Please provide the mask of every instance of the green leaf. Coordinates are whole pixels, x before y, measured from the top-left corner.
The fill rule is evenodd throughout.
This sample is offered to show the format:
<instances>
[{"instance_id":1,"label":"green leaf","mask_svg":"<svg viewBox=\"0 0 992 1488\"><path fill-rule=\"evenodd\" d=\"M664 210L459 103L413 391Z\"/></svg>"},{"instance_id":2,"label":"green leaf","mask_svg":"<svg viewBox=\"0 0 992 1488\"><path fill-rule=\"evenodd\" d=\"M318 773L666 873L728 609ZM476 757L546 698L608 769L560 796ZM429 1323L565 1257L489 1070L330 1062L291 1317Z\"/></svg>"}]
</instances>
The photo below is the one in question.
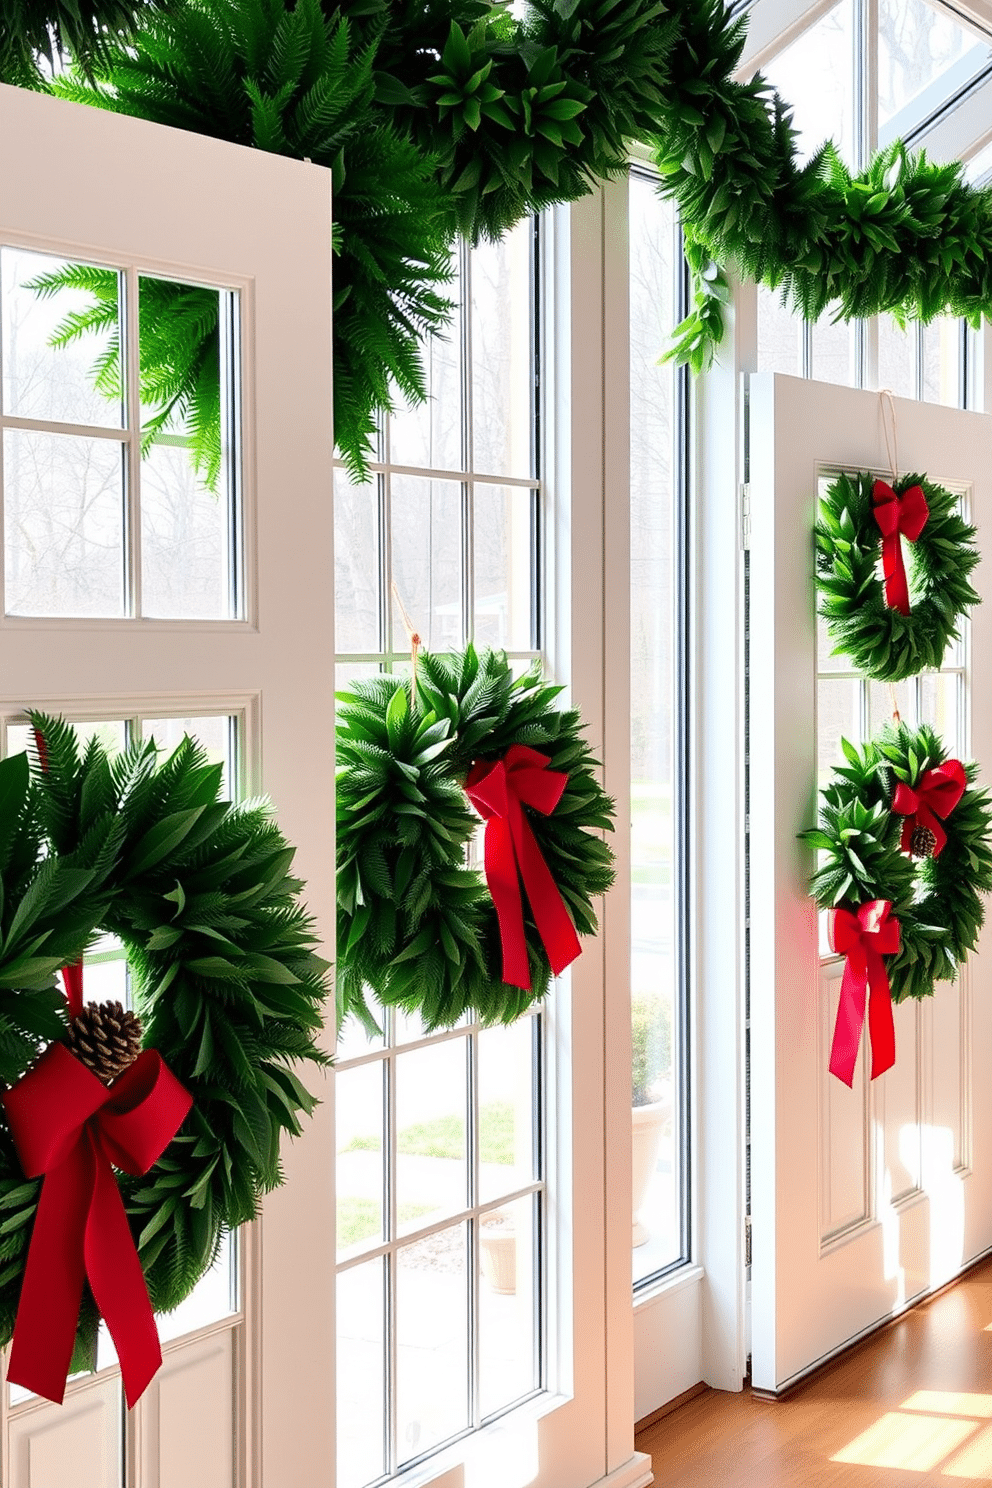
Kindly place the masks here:
<instances>
[{"instance_id":1,"label":"green leaf","mask_svg":"<svg viewBox=\"0 0 992 1488\"><path fill-rule=\"evenodd\" d=\"M206 808L200 806L189 810L173 813L156 822L138 843L126 866L126 876L132 878L146 871L169 856L190 833Z\"/></svg>"}]
</instances>

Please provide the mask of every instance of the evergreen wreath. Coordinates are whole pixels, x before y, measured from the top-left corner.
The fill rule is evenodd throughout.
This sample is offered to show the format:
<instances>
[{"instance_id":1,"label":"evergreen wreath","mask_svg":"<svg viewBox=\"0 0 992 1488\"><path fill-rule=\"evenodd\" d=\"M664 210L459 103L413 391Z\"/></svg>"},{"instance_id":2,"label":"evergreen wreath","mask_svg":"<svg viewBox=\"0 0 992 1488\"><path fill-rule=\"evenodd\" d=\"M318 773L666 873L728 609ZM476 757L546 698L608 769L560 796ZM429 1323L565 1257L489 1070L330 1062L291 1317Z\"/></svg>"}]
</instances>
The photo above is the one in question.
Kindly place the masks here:
<instances>
[{"instance_id":1,"label":"evergreen wreath","mask_svg":"<svg viewBox=\"0 0 992 1488\"><path fill-rule=\"evenodd\" d=\"M819 864L811 880L811 892L819 909L841 907L853 912L872 900L890 901L901 932L901 949L886 964L894 1002L933 995L936 981L954 979L966 955L975 948L986 911L981 895L992 889L992 801L986 788L976 786L977 764L963 765L964 790L957 803L937 826L946 839L942 846L928 826L893 809L900 785L926 794L928 773L948 764L947 751L932 727L914 729L900 723L886 726L879 738L859 748L841 740L846 765L836 767L822 794L819 826L801 834L804 841L819 852Z\"/></svg>"},{"instance_id":2,"label":"evergreen wreath","mask_svg":"<svg viewBox=\"0 0 992 1488\"><path fill-rule=\"evenodd\" d=\"M161 765L151 742L111 758L94 738L80 758L74 730L61 719L31 713L37 753L0 760L0 1082L14 1087L46 1047L61 1042L81 1056L95 1039L107 1047L86 1060L99 1076L100 1060L134 1048L135 1026L117 1005L108 1005L84 1031L70 1025L55 973L78 962L97 932L117 935L125 946L146 1049L154 1049L193 1098L192 1111L147 1176L116 1175L153 1309L169 1312L183 1300L215 1259L223 1233L255 1216L261 1195L281 1184L280 1134L296 1135L316 1103L293 1069L299 1060L322 1067L330 1061L318 1044L327 963L315 955L313 925L297 899L302 884L290 874L293 853L261 801L235 805L219 798L221 772L188 737ZM26 1181L7 1120L0 1118L0 1344L11 1339L42 1182ZM94 1367L98 1312L87 1288L79 1318L73 1368Z\"/></svg>"},{"instance_id":3,"label":"evergreen wreath","mask_svg":"<svg viewBox=\"0 0 992 1488\"><path fill-rule=\"evenodd\" d=\"M539 751L551 770L569 777L557 807L548 815L525 812L535 840L579 935L594 934L597 923L592 901L613 883L612 851L597 833L613 828L613 805L600 786L577 712L554 706L562 688L543 682L536 669L516 678L504 653L486 650L479 656L471 645L458 655L421 655L412 682L389 674L358 682L339 696L337 739L338 956L336 978L339 1018L354 1012L370 1030L377 1027L364 995L368 987L381 1004L419 1013L427 1030L455 1024L466 1011L487 1024L509 1023L545 994L553 973L529 906L523 918L531 988L508 985L502 979L498 917L482 873L466 864L466 851L480 824L464 790L474 765L503 759L516 745Z\"/></svg>"},{"instance_id":4,"label":"evergreen wreath","mask_svg":"<svg viewBox=\"0 0 992 1488\"><path fill-rule=\"evenodd\" d=\"M869 472L853 475L841 474L831 482L822 500L816 529L816 584L820 599L819 612L826 623L835 653L848 656L862 676L892 683L942 665L949 641L960 637L959 626L968 609L980 599L968 580L980 557L975 543L976 529L961 518L958 498L923 475L911 474L895 481L890 489L900 498L917 487L923 492L928 516L909 548L911 602L904 613L888 601L880 571L884 540L872 491L879 484Z\"/></svg>"}]
</instances>

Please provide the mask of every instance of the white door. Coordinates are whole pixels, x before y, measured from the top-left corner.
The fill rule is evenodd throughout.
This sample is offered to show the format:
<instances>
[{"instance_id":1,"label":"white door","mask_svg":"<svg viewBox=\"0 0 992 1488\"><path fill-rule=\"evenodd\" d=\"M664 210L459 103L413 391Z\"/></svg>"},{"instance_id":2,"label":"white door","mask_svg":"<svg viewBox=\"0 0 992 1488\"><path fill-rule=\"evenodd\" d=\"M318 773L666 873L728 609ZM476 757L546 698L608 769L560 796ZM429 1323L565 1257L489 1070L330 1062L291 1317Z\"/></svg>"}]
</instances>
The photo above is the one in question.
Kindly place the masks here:
<instances>
[{"instance_id":1,"label":"white door","mask_svg":"<svg viewBox=\"0 0 992 1488\"><path fill-rule=\"evenodd\" d=\"M0 608L0 730L4 749L21 747L25 706L40 706L117 737L151 732L168 744L188 728L226 761L234 789L271 794L329 957L333 955L333 581L331 471L330 176L318 168L16 90L0 87L0 273L4 284L3 405L4 598ZM58 1488L70 1480L87 1488L233 1488L306 1482L333 1449L332 1130L328 1080L315 1118L285 1156L287 1182L182 1311L163 1322L165 1365L135 1410L125 1415L114 1361L71 1384L63 1407L2 1390L4 1488ZM172 429L143 453L137 436L137 318L163 281L201 290L217 319L221 370L220 475L198 480L183 435ZM50 334L73 300L42 298L31 285L68 264L95 265L115 287L109 315L124 339L125 406L94 393L90 366L100 343L84 340L56 352ZM104 986L123 971L112 946L90 960L86 979Z\"/></svg>"},{"instance_id":2,"label":"white door","mask_svg":"<svg viewBox=\"0 0 992 1488\"><path fill-rule=\"evenodd\" d=\"M989 925L957 984L940 984L933 1000L895 1007L896 1065L871 1083L863 1047L851 1091L827 1071L840 985L841 962L820 952L817 916L806 891L812 856L796 839L817 809L817 775L828 775L841 733L856 740L877 730L892 715L893 693L887 685L862 683L816 634L812 534L818 486L839 469L870 470L890 480L878 394L762 374L750 380L750 989L752 1233L752 1376L755 1387L778 1394L814 1364L947 1280L992 1245L992 944ZM984 558L975 581L985 600L941 672L899 685L894 695L905 721L934 723L953 754L980 761L982 779L992 778L992 559ZM896 399L899 472L922 472L960 495L984 549L992 539L992 417Z\"/></svg>"}]
</instances>

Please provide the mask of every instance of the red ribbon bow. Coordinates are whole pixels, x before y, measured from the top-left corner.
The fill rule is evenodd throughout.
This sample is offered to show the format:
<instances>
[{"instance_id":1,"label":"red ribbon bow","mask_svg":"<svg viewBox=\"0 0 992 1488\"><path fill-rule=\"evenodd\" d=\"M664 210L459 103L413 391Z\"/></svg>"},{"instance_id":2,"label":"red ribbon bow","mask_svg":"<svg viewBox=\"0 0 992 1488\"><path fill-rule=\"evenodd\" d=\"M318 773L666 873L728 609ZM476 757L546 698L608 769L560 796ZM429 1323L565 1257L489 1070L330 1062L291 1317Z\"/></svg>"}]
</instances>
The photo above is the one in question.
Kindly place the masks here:
<instances>
[{"instance_id":1,"label":"red ribbon bow","mask_svg":"<svg viewBox=\"0 0 992 1488\"><path fill-rule=\"evenodd\" d=\"M927 523L929 511L923 490L919 485L914 485L899 495L885 481L875 480L872 497L875 519L883 535L882 554L886 604L908 617L910 611L908 585L900 537L905 536L910 542L915 542Z\"/></svg>"},{"instance_id":2,"label":"red ribbon bow","mask_svg":"<svg viewBox=\"0 0 992 1488\"><path fill-rule=\"evenodd\" d=\"M947 818L958 805L966 787L966 776L962 764L956 760L946 760L940 765L926 771L915 789L900 781L895 790L892 809L897 813L906 815L901 838L901 847L904 852L910 852L914 827L918 824L929 829L935 837L934 857L939 854L946 843L946 833L937 818Z\"/></svg>"},{"instance_id":3,"label":"red ribbon bow","mask_svg":"<svg viewBox=\"0 0 992 1488\"><path fill-rule=\"evenodd\" d=\"M153 1050L145 1050L109 1089L63 1045L53 1044L33 1069L1 1097L24 1172L30 1179L44 1175L20 1296L7 1379L57 1403L64 1398L85 1277L116 1344L128 1406L133 1406L161 1364L161 1349L142 1269L112 1166L136 1176L146 1174L172 1140L192 1106L192 1098Z\"/></svg>"},{"instance_id":4,"label":"red ribbon bow","mask_svg":"<svg viewBox=\"0 0 992 1488\"><path fill-rule=\"evenodd\" d=\"M467 795L486 822L484 853L485 874L499 922L503 956L503 981L529 991L531 983L524 929L520 880L526 890L533 916L553 972L557 975L581 953L576 932L523 810L524 804L546 815L554 811L567 785L567 774L548 770L550 758L524 745L512 745L503 760L493 762L479 761L471 768L465 787Z\"/></svg>"},{"instance_id":5,"label":"red ribbon bow","mask_svg":"<svg viewBox=\"0 0 992 1488\"><path fill-rule=\"evenodd\" d=\"M875 1079L895 1063L895 1041L890 986L882 955L898 953L900 946L899 921L890 917L891 901L876 900L862 904L855 914L843 908L832 909L828 918L831 949L846 957L829 1067L831 1072L851 1088L864 1019L867 999L872 1062L871 1078Z\"/></svg>"}]
</instances>

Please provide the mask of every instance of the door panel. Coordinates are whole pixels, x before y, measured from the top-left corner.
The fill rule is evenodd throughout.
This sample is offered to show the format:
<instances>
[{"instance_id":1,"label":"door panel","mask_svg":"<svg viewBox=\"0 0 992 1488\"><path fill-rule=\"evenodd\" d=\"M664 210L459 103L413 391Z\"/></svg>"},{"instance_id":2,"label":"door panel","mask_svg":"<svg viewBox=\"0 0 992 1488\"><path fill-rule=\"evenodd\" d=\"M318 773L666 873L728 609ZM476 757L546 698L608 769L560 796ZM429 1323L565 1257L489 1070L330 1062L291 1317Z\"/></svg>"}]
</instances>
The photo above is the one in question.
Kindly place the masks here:
<instances>
[{"instance_id":1,"label":"door panel","mask_svg":"<svg viewBox=\"0 0 992 1488\"><path fill-rule=\"evenodd\" d=\"M296 865L328 959L333 958L333 596L330 175L317 167L0 86L0 241L124 272L129 422L98 437L117 442L125 469L121 548L125 552L125 603L119 619L0 614L0 731L34 705L84 719L173 719L235 715L241 723L241 790L271 795L281 828L297 848ZM306 1481L313 1464L333 1457L333 1296L326 1237L333 1234L333 1124L327 1084L319 1082L323 1106L285 1156L286 1187L267 1199L254 1233L244 1236L238 1311L228 1310L229 1293L167 1347L164 1369L128 1420L123 1480L120 1389L115 1367L72 1387L63 1408L36 1401L0 1401L10 1488L47 1488L64 1483L68 1462L78 1483L135 1488L235 1488ZM141 576L146 466L136 423L138 282L143 274L231 291L240 316L221 390L240 414L241 446L235 475L244 531L232 542L231 581L239 596L229 620L143 618ZM150 510L159 534L163 523L160 470ZM140 160L148 190L134 190L134 162ZM60 438L82 438L79 425L62 424ZM180 486L172 495L190 511L196 503ZM306 1339L307 1368L300 1368L300 1339ZM37 190L39 180L59 183L50 193ZM150 599L153 614L173 611Z\"/></svg>"},{"instance_id":2,"label":"door panel","mask_svg":"<svg viewBox=\"0 0 992 1488\"><path fill-rule=\"evenodd\" d=\"M839 469L872 469L890 479L877 394L765 374L751 379L751 800L749 809L751 854L752 1365L754 1386L776 1393L835 1350L949 1279L992 1244L992 952L988 928L956 984L941 984L933 1000L896 1007L896 1066L870 1083L864 1040L852 1091L827 1072L843 964L823 951L808 882L813 862L796 835L815 820L818 770L826 775L841 732L866 736L890 716L894 699L907 722L934 721L950 749L979 762L986 780L992 763L992 710L988 704L992 603L976 608L963 647L949 657L947 671L895 690L846 678L844 660L817 653L812 538L818 483ZM991 531L992 484L987 473L992 417L896 399L900 471L921 471L960 494L982 542ZM984 559L975 577L979 592L992 601L992 565Z\"/></svg>"},{"instance_id":3,"label":"door panel","mask_svg":"<svg viewBox=\"0 0 992 1488\"><path fill-rule=\"evenodd\" d=\"M86 1488L103 1488L119 1480L122 1457L121 1389L119 1379L106 1377L70 1390L62 1407L57 1410L38 1401L11 1420L9 1434L9 1478L10 1488L61 1488L65 1484L67 1464L72 1464L72 1481Z\"/></svg>"}]
</instances>

